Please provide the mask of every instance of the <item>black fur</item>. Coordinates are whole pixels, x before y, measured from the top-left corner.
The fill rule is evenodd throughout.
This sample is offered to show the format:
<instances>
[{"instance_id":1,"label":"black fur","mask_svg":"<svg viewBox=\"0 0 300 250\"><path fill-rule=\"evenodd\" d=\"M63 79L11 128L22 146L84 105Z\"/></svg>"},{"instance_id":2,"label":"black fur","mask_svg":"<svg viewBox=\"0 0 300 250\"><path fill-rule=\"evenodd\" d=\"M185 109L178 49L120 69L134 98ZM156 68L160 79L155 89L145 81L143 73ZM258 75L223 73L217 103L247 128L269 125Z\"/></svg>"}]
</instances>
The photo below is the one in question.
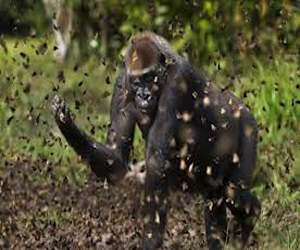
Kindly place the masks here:
<instances>
[{"instance_id":1,"label":"black fur","mask_svg":"<svg viewBox=\"0 0 300 250\"><path fill-rule=\"evenodd\" d=\"M143 33L133 40L136 44L141 40L154 44L160 55L155 67L156 79L156 90L151 92L155 105L148 109L143 110L136 102L137 93L131 86L135 80L140 81L140 92L145 90L144 75L129 76L126 60L131 56L127 53L124 66L116 82L111 105L111 125L108 133L106 146L93 141L75 125L63 100L58 97L54 97L53 104L54 114L59 128L69 143L82 158L86 160L96 175L114 182L122 178L128 170L129 157L135 125L139 127L146 142L146 169L144 203L144 234L143 249L156 249L162 245L164 231L166 223L166 198L170 186L184 181L202 194L207 202L205 209L206 230L209 249L222 249L223 243L227 237L227 230L226 207L230 209L238 223L241 241L245 244L254 225L254 220L260 215L260 204L258 200L250 191L253 170L255 165L256 151L257 125L248 108L238 99L227 90L223 91L217 87L202 75L187 61L173 52L170 46L163 38L151 33Z\"/></svg>"}]
</instances>

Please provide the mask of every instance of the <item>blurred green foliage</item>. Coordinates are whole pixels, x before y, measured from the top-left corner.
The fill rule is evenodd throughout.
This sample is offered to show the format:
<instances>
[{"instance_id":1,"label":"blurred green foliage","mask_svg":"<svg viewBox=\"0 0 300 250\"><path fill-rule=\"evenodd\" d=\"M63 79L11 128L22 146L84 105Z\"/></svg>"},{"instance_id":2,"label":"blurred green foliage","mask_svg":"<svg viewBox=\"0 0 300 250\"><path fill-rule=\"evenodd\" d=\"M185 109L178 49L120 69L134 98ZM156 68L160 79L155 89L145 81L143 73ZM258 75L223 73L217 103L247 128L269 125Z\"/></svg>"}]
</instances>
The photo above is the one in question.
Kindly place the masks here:
<instances>
[{"instance_id":1,"label":"blurred green foliage","mask_svg":"<svg viewBox=\"0 0 300 250\"><path fill-rule=\"evenodd\" d=\"M112 60L119 59L120 48L124 48L128 39L131 35L143 30L151 30L161 34L169 40L179 52L184 53L189 56L192 61L204 66L212 56L216 54L220 57L228 55L232 57L242 56L242 60L249 55L259 55L288 50L298 54L300 43L298 38L300 34L300 3L296 1L281 0L235 1L221 1L201 0L185 1L178 0L120 1L114 0L110 1L98 0L85 1L81 0L64 0L64 6L72 6L76 17L73 32L73 42L79 41L82 51L86 52L88 50L92 53L98 53ZM46 17L43 2L54 3L58 1L22 0L5 1L0 0L0 10L13 18L15 28L23 23L30 27L30 32L43 32L51 30L50 22L52 17ZM97 41L91 48L90 43L93 39ZM10 32L17 34L17 29Z\"/></svg>"}]
</instances>

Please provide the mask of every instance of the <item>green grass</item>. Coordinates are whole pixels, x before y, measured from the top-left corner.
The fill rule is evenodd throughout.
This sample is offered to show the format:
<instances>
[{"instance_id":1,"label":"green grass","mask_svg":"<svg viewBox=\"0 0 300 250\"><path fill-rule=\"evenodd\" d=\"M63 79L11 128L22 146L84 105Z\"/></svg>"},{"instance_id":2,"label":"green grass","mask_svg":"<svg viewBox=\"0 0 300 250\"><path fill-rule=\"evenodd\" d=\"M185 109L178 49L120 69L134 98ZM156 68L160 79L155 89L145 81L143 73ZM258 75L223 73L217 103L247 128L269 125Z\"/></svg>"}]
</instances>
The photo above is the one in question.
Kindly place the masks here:
<instances>
[{"instance_id":1,"label":"green grass","mask_svg":"<svg viewBox=\"0 0 300 250\"><path fill-rule=\"evenodd\" d=\"M48 48L44 55L36 55L36 49L46 41L40 39L19 41L17 47L15 39L7 40L8 54L0 46L0 153L1 159L0 175L5 172L4 161L8 159L13 160L24 158L31 160L44 159L58 163L62 166L54 170L59 182L66 176L75 183L83 183L86 177L87 169L76 156L61 136L51 116L50 104L52 96L57 93L65 98L70 105L78 123L86 131L90 131L97 140L104 141L109 120L108 112L113 83L116 73L112 66L105 66L94 56L74 70L76 62L69 62L65 65L61 65L54 61L51 41L48 44ZM278 54L275 59L267 61L256 58L250 59L251 63L242 67L242 73L233 80L232 90L251 108L259 125L258 159L254 191L258 194L262 202L262 213L255 230L259 238L260 249L296 249L300 244L300 145L300 106L295 102L300 100L300 70L295 57L285 57ZM224 86L229 82L223 71L216 71L213 66L205 68L209 76L220 86ZM135 147L134 158L142 159L143 151L143 143L139 133L134 142ZM37 215L43 220L59 220L61 212L54 209L49 215L41 214ZM65 82L59 82L58 77L60 71L64 72ZM32 181L47 181L47 178L35 177ZM105 83L106 76L110 78L110 84ZM62 138L59 144L58 137ZM74 108L80 106L79 110Z\"/></svg>"}]
</instances>

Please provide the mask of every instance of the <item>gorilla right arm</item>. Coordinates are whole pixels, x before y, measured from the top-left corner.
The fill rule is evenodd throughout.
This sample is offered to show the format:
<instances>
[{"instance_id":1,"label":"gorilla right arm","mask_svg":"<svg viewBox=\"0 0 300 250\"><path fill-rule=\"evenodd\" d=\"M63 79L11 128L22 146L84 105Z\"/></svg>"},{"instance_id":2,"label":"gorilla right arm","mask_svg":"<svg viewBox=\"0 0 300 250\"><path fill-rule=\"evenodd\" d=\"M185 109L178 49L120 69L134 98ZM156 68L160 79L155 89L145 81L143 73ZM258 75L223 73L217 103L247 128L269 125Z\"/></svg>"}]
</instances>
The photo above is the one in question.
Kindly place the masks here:
<instances>
[{"instance_id":1,"label":"gorilla right arm","mask_svg":"<svg viewBox=\"0 0 300 250\"><path fill-rule=\"evenodd\" d=\"M125 80L121 73L117 80L111 105L111 125L108 132L106 145L94 141L80 129L76 125L72 119L68 108L64 100L57 96L54 97L52 101L52 106L53 112L57 125L69 144L89 165L94 173L101 178L105 178L110 181L115 182L123 178L128 169L129 156L132 145L133 134L134 134L135 121L133 116L132 107L130 107L130 102L127 102L125 94L122 88Z\"/></svg>"}]
</instances>

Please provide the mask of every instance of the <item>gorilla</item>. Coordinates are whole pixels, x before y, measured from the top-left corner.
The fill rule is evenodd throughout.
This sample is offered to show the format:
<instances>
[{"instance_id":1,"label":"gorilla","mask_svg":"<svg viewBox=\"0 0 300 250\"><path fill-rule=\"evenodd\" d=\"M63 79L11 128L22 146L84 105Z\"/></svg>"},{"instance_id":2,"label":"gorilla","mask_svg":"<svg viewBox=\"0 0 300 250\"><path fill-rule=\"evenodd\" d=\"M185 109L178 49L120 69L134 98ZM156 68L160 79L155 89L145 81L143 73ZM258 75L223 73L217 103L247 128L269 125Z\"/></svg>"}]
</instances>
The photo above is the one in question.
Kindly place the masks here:
<instances>
[{"instance_id":1,"label":"gorilla","mask_svg":"<svg viewBox=\"0 0 300 250\"><path fill-rule=\"evenodd\" d=\"M227 211L231 211L237 223L237 227L233 235L245 245L260 213L260 201L250 191L256 155L257 133L256 121L247 107L227 89L220 89L208 79L188 61L174 52L169 43L162 37L150 32L143 32L132 39L124 58L121 70L117 78L111 103L110 115L111 120L105 145L94 141L76 125L64 100L56 95L51 103L57 125L70 146L80 155L98 177L114 183L122 179L130 169L129 160L136 124L140 130L145 141L146 150L145 157L145 175L142 207L143 213L143 232L142 249L156 249L162 246L167 219L167 197L171 187L185 182L194 190L199 191L207 202L204 209L206 234L209 250L222 249L227 238Z\"/></svg>"}]
</instances>

